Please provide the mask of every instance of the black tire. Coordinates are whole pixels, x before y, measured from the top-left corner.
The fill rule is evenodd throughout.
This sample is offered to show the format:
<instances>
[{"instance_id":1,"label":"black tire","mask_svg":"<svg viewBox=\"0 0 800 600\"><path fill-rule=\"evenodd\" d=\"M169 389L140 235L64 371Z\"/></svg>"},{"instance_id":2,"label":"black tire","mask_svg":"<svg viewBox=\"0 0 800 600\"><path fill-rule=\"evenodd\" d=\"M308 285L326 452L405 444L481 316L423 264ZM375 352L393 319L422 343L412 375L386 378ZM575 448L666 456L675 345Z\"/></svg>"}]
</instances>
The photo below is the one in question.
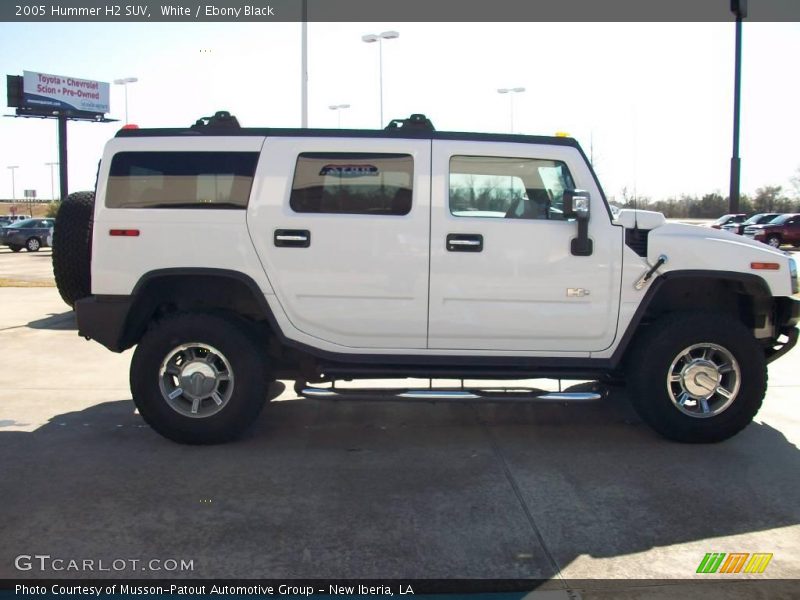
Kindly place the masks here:
<instances>
[{"instance_id":1,"label":"black tire","mask_svg":"<svg viewBox=\"0 0 800 600\"><path fill-rule=\"evenodd\" d=\"M240 436L255 420L265 403L270 383L263 344L251 333L252 329L243 321L233 316L205 313L177 313L161 320L148 330L136 348L130 367L130 383L134 401L142 417L156 431L170 440L188 444L214 444L230 441ZM217 350L230 367L232 391L224 404L216 413L194 418L177 411L162 392L161 364L183 344L203 344ZM184 403L189 411L191 400L180 394L173 402ZM204 402L213 410L213 404L208 397ZM178 377L172 380L180 385Z\"/></svg>"},{"instance_id":2,"label":"black tire","mask_svg":"<svg viewBox=\"0 0 800 600\"><path fill-rule=\"evenodd\" d=\"M95 196L94 192L77 192L69 195L59 208L54 226L52 262L56 285L62 298L70 307L74 307L76 301L91 294L91 281L90 270L94 204Z\"/></svg>"},{"instance_id":3,"label":"black tire","mask_svg":"<svg viewBox=\"0 0 800 600\"><path fill-rule=\"evenodd\" d=\"M630 386L630 401L643 420L664 437L675 441L691 443L714 443L730 438L748 425L760 409L767 386L767 367L764 353L749 329L733 318L716 314L715 313L675 313L661 318L644 330L630 351L627 369ZM682 383L668 383L670 368L681 352L695 344L712 344L723 348L737 361L739 369L739 388L731 403L717 414L703 418L687 415L673 402L668 388L679 389ZM724 403L724 397L714 396L716 402Z\"/></svg>"},{"instance_id":4,"label":"black tire","mask_svg":"<svg viewBox=\"0 0 800 600\"><path fill-rule=\"evenodd\" d=\"M775 248L779 248L781 245L781 240L780 236L776 235L772 235L767 238L766 243L771 246Z\"/></svg>"},{"instance_id":5,"label":"black tire","mask_svg":"<svg viewBox=\"0 0 800 600\"><path fill-rule=\"evenodd\" d=\"M21 251L23 246L11 245L8 247L10 248L12 252L17 253Z\"/></svg>"},{"instance_id":6,"label":"black tire","mask_svg":"<svg viewBox=\"0 0 800 600\"><path fill-rule=\"evenodd\" d=\"M41 248L42 245L40 240L35 237L30 237L26 242L25 247L28 252L38 252Z\"/></svg>"}]
</instances>

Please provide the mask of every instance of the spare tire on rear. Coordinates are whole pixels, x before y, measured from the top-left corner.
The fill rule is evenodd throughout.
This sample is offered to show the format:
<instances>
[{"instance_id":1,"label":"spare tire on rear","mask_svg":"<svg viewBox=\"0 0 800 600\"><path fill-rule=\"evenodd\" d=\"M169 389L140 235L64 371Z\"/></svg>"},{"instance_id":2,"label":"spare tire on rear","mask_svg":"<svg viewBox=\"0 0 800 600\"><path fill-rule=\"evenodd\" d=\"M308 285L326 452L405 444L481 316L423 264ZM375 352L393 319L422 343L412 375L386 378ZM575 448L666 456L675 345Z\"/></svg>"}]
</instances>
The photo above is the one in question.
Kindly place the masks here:
<instances>
[{"instance_id":1,"label":"spare tire on rear","mask_svg":"<svg viewBox=\"0 0 800 600\"><path fill-rule=\"evenodd\" d=\"M94 192L85 191L71 194L62 202L57 214L53 234L53 247L52 256L54 276L58 290L62 298L70 307L74 307L76 301L91 294L91 275L90 270L94 204L95 196Z\"/></svg>"}]
</instances>

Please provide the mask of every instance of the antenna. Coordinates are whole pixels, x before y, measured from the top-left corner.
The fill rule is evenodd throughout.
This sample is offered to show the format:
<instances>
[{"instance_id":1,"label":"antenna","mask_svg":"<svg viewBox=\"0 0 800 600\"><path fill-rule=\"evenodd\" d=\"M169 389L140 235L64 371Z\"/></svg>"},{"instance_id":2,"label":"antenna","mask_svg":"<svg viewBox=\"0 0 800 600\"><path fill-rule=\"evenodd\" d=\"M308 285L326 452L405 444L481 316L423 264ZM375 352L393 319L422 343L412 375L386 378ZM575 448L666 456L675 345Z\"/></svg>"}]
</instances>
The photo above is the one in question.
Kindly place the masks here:
<instances>
[{"instance_id":1,"label":"antenna","mask_svg":"<svg viewBox=\"0 0 800 600\"><path fill-rule=\"evenodd\" d=\"M632 109L633 131L632 129L633 139L633 188L634 214L635 224L634 228L638 230L638 209L637 176L637 159L638 155L637 140L638 136L637 125L637 115L636 106L633 104Z\"/></svg>"}]
</instances>

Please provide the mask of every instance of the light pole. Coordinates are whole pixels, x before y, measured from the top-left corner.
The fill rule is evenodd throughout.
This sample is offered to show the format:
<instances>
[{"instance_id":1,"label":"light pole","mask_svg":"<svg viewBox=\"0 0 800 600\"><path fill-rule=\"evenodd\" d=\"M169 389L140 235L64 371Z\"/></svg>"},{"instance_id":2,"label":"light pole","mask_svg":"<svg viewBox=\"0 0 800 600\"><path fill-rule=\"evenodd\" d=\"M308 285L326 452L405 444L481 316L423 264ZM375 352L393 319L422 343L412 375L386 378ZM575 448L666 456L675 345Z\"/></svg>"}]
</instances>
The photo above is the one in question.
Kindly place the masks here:
<instances>
[{"instance_id":1,"label":"light pole","mask_svg":"<svg viewBox=\"0 0 800 600\"><path fill-rule=\"evenodd\" d=\"M731 11L736 15L735 51L734 111L733 120L733 155L731 159L730 187L729 192L729 211L734 214L739 212L740 173L741 163L739 155L740 102L741 86L741 57L742 35L742 19L747 16L747 0L730 0Z\"/></svg>"},{"instance_id":2,"label":"light pole","mask_svg":"<svg viewBox=\"0 0 800 600\"><path fill-rule=\"evenodd\" d=\"M380 100L380 128L383 127L383 91L382 58L382 41L385 39L397 39L399 36L399 32L395 31L386 31L379 34L367 34L362 36L362 41L366 43L371 43L378 42L379 48L379 78Z\"/></svg>"},{"instance_id":3,"label":"light pole","mask_svg":"<svg viewBox=\"0 0 800 600\"><path fill-rule=\"evenodd\" d=\"M337 124L338 128L341 128L341 116L342 110L350 108L350 104L340 104L336 105L329 105L330 110L336 111L337 115Z\"/></svg>"},{"instance_id":4,"label":"light pole","mask_svg":"<svg viewBox=\"0 0 800 600\"><path fill-rule=\"evenodd\" d=\"M128 78L115 79L113 84L121 85L124 87L125 93L125 124L128 124L128 84L134 83L138 81L138 78L134 77L126 77Z\"/></svg>"},{"instance_id":5,"label":"light pole","mask_svg":"<svg viewBox=\"0 0 800 600\"><path fill-rule=\"evenodd\" d=\"M521 93L526 91L524 87L517 87L513 88L500 88L496 90L500 94L508 94L510 101L510 123L511 133L514 133L514 94Z\"/></svg>"},{"instance_id":6,"label":"light pole","mask_svg":"<svg viewBox=\"0 0 800 600\"><path fill-rule=\"evenodd\" d=\"M10 170L11 170L12 182L12 201L16 201L15 184L15 170L20 167L17 165L12 165L14 166L10 166L6 167Z\"/></svg>"},{"instance_id":7,"label":"light pole","mask_svg":"<svg viewBox=\"0 0 800 600\"><path fill-rule=\"evenodd\" d=\"M49 162L44 164L50 167L51 175L51 197L53 201L55 200L54 189L54 167L59 165L59 162Z\"/></svg>"}]
</instances>

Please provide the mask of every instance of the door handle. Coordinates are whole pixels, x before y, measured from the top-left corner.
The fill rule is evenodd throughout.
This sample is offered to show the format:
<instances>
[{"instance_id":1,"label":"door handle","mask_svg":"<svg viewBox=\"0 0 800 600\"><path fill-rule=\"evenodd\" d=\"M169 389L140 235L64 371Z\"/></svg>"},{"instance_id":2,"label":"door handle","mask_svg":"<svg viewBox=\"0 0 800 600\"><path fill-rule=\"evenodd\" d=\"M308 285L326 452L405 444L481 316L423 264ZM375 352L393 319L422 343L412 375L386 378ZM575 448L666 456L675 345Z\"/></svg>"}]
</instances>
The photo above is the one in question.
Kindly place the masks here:
<instances>
[{"instance_id":1,"label":"door handle","mask_svg":"<svg viewBox=\"0 0 800 600\"><path fill-rule=\"evenodd\" d=\"M480 234L448 234L446 238L446 249L451 252L481 252L483 249L483 236Z\"/></svg>"},{"instance_id":2,"label":"door handle","mask_svg":"<svg viewBox=\"0 0 800 600\"><path fill-rule=\"evenodd\" d=\"M306 248L310 246L310 240L311 238L310 231L306 230L295 230L279 229L274 231L274 245L277 247L285 247Z\"/></svg>"}]
</instances>

